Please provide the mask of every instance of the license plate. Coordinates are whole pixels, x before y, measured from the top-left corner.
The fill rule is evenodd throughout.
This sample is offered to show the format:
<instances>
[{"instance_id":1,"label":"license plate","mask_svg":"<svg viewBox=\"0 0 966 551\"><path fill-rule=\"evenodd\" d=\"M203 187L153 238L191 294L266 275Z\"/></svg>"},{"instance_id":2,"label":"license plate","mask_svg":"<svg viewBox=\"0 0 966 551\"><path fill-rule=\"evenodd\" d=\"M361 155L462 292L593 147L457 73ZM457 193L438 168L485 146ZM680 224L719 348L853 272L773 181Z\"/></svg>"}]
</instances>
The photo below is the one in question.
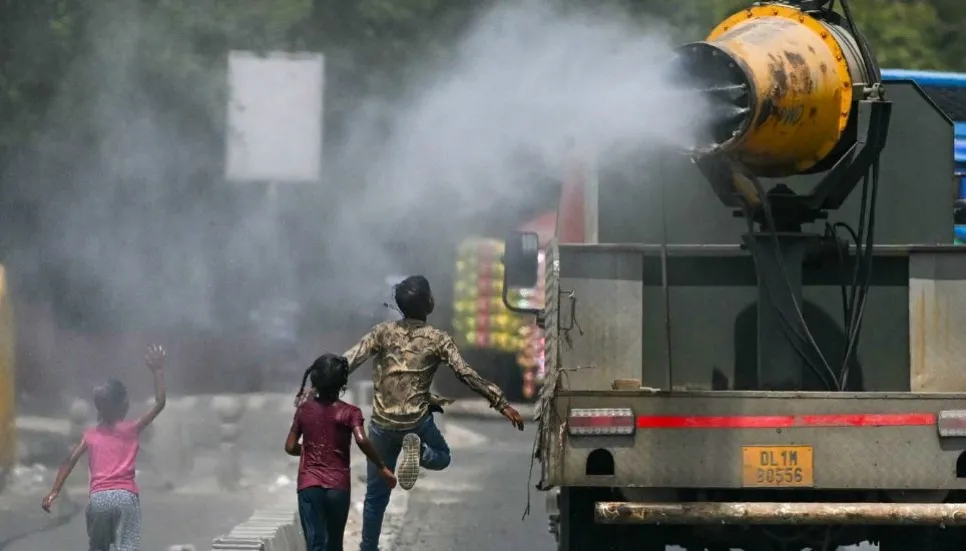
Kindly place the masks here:
<instances>
[{"instance_id":1,"label":"license plate","mask_svg":"<svg viewBox=\"0 0 966 551\"><path fill-rule=\"evenodd\" d=\"M809 487L814 486L813 470L813 450L811 446L751 446L742 448L742 486L747 487L776 488Z\"/></svg>"}]
</instances>

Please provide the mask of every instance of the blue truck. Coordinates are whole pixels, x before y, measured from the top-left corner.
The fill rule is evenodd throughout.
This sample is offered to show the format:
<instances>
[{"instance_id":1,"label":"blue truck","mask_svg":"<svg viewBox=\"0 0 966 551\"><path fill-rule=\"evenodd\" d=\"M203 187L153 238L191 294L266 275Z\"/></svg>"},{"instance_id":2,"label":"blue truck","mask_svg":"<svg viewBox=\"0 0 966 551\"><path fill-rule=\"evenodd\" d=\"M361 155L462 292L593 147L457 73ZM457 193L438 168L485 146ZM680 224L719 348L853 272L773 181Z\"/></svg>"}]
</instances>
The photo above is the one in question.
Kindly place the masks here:
<instances>
[{"instance_id":1,"label":"blue truck","mask_svg":"<svg viewBox=\"0 0 966 551\"><path fill-rule=\"evenodd\" d=\"M955 132L953 189L955 194L954 201L954 243L966 246L966 73L957 73L934 71L921 71L897 69L882 69L882 80L914 80L949 118L954 121Z\"/></svg>"}]
</instances>

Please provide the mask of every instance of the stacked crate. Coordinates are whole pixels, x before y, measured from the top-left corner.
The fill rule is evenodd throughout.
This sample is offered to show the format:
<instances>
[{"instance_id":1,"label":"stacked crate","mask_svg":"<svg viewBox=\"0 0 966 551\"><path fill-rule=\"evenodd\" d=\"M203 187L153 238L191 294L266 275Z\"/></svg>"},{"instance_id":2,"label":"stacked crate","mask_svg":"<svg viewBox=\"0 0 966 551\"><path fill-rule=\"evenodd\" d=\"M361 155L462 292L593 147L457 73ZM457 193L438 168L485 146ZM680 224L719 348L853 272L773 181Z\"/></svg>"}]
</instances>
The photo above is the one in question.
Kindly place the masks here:
<instances>
[{"instance_id":1,"label":"stacked crate","mask_svg":"<svg viewBox=\"0 0 966 551\"><path fill-rule=\"evenodd\" d=\"M520 329L527 323L527 319L508 310L502 301L503 266L502 262L503 244L499 240L475 238L463 241L458 250L454 294L454 337L459 345L516 353L523 348L525 341L520 335ZM519 299L511 293L511 302Z\"/></svg>"}]
</instances>

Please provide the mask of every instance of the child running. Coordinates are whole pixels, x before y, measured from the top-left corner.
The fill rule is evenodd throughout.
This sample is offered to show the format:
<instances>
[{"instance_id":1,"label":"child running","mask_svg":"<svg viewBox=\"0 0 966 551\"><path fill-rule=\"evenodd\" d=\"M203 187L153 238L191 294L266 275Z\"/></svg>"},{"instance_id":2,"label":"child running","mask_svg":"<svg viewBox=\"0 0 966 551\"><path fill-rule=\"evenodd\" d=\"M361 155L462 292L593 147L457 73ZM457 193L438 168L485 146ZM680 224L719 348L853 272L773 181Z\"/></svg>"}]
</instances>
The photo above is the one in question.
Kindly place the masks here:
<instances>
[{"instance_id":1,"label":"child running","mask_svg":"<svg viewBox=\"0 0 966 551\"><path fill-rule=\"evenodd\" d=\"M373 411L369 429L370 438L389 469L395 469L401 488L408 490L415 485L421 467L439 472L450 464L450 450L434 420L433 413L442 413L442 406L452 401L431 394L430 389L439 364L448 364L459 380L484 398L519 430L523 430L524 424L520 414L510 406L504 394L498 386L484 379L465 362L451 337L444 332L429 325L427 319L434 309L434 301L429 283L425 277L417 275L407 278L393 288L393 296L397 309L405 319L377 325L346 353L350 372L374 356L373 379ZM364 505L361 551L377 551L384 515L392 489L378 474L383 465L369 462L367 477L367 487ZM401 459L397 469L395 464L401 454Z\"/></svg>"},{"instance_id":2,"label":"child running","mask_svg":"<svg viewBox=\"0 0 966 551\"><path fill-rule=\"evenodd\" d=\"M135 464L139 449L139 435L159 414L165 407L166 394L163 375L165 352L160 346L150 346L145 357L147 366L153 374L155 391L155 404L135 422L124 420L130 408L126 389L120 381L112 380L94 390L94 401L98 416L98 424L85 432L82 440L73 450L58 472L51 491L43 501L43 508L48 512L80 457L89 450L89 469L90 491L86 517L90 551L140 551L140 511L138 490L135 480Z\"/></svg>"},{"instance_id":3,"label":"child running","mask_svg":"<svg viewBox=\"0 0 966 551\"><path fill-rule=\"evenodd\" d=\"M315 396L303 401L296 411L293 423L285 444L285 450L289 455L300 456L297 484L299 515L308 551L342 551L345 528L350 508L350 454L352 437L374 467L377 475L388 488L396 487L396 478L391 469L385 465L363 430L364 419L360 408L339 400L348 383L349 365L345 358L331 354L323 354L305 372L298 396L306 396L306 382L310 380Z\"/></svg>"}]
</instances>

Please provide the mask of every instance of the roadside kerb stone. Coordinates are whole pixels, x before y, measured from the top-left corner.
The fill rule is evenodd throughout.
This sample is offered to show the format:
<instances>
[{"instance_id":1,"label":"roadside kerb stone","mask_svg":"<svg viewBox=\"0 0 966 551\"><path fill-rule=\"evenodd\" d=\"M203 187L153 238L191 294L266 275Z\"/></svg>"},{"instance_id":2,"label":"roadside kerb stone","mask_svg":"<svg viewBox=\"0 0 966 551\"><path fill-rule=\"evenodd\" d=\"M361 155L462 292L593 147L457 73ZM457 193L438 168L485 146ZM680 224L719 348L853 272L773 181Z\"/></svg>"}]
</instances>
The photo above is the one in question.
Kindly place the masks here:
<instances>
[{"instance_id":1,"label":"roadside kerb stone","mask_svg":"<svg viewBox=\"0 0 966 551\"><path fill-rule=\"evenodd\" d=\"M272 507L258 511L247 521L237 526L228 535L213 539L211 550L238 551L256 550L261 551L306 551L297 511L297 507L290 495L286 504L278 504Z\"/></svg>"}]
</instances>

